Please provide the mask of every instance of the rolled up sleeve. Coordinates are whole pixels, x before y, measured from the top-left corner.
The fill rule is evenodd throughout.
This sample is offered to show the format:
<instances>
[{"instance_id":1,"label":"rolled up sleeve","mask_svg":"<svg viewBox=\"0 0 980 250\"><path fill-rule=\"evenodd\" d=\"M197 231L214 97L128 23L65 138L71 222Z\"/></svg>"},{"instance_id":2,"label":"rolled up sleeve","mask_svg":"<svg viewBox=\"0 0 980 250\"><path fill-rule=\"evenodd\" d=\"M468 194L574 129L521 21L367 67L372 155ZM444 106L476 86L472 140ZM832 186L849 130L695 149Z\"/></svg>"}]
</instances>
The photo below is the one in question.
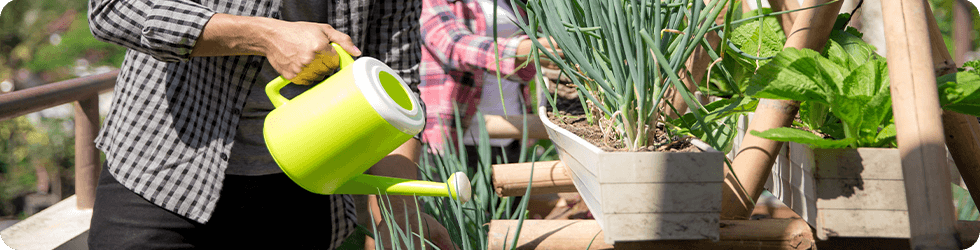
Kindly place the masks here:
<instances>
[{"instance_id":1,"label":"rolled up sleeve","mask_svg":"<svg viewBox=\"0 0 980 250\"><path fill-rule=\"evenodd\" d=\"M170 0L149 1L145 0L90 0L88 18L91 32L97 39L116 44L147 54L158 60L167 62L184 61L188 60L195 44L207 23L216 12L206 7L190 1Z\"/></svg>"}]
</instances>

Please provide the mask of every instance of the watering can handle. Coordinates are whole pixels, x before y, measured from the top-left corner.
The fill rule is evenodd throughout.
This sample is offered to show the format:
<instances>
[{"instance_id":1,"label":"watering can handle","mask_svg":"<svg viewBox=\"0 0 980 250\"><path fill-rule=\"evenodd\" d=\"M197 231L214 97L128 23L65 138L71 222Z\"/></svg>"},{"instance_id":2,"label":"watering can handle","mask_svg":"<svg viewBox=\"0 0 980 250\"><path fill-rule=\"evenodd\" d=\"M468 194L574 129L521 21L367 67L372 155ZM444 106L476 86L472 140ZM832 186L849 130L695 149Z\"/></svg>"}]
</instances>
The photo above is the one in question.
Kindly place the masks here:
<instances>
[{"instance_id":1,"label":"watering can handle","mask_svg":"<svg viewBox=\"0 0 980 250\"><path fill-rule=\"evenodd\" d=\"M290 100L280 95L280 90L291 82L281 76L279 76L268 83L265 88L267 96L269 97L274 107L280 107ZM354 62L354 60L350 54L340 47L342 46L335 43L331 43L339 58L340 63L338 67L342 68L346 67Z\"/></svg>"}]
</instances>

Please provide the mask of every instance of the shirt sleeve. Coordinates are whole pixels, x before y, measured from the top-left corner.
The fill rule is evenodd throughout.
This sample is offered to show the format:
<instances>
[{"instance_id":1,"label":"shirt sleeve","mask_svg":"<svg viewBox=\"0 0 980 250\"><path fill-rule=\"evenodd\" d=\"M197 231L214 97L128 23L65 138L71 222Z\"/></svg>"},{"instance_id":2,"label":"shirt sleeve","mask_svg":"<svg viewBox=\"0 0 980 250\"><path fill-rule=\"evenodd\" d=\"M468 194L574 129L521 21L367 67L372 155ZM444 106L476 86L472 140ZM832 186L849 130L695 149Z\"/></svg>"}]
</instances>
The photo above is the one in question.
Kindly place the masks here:
<instances>
[{"instance_id":1,"label":"shirt sleeve","mask_svg":"<svg viewBox=\"0 0 980 250\"><path fill-rule=\"evenodd\" d=\"M149 55L158 60L167 62L184 61L188 60L191 52L205 25L216 12L200 4L191 1L181 0L90 0L88 17L90 29L93 35L100 40L120 45Z\"/></svg>"},{"instance_id":2,"label":"shirt sleeve","mask_svg":"<svg viewBox=\"0 0 980 250\"><path fill-rule=\"evenodd\" d=\"M424 46L439 60L441 64L454 70L471 72L484 71L495 72L498 68L495 55L494 38L474 34L464 23L465 19L456 15L453 11L453 6L449 5L446 0L425 0L421 17L421 32L423 36ZM517 47L521 40L527 39L526 35L507 38L497 38L496 50L499 54L500 63L499 68L501 74L508 75L514 73L519 65L515 65L515 58ZM524 69L531 68L530 74L522 69L518 75L522 77L534 74L533 67L525 67Z\"/></svg>"}]
</instances>

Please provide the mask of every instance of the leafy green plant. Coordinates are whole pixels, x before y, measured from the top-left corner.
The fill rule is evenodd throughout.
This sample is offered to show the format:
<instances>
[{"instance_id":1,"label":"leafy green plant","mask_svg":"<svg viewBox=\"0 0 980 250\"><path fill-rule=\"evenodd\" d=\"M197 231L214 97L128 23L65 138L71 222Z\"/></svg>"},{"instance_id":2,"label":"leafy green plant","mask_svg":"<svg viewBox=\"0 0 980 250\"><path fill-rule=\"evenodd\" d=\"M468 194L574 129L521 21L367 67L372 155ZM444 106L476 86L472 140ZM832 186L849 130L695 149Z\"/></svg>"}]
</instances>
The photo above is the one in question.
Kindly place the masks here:
<instances>
[{"instance_id":1,"label":"leafy green plant","mask_svg":"<svg viewBox=\"0 0 980 250\"><path fill-rule=\"evenodd\" d=\"M757 75L750 79L747 92L752 97L801 101L800 120L796 124L798 128L775 128L763 132L751 131L753 135L777 141L792 141L819 148L895 147L895 127L892 118L891 98L886 60L875 54L875 48L860 40L861 34L852 29L844 30L834 29L823 54L810 50L785 49L759 70ZM937 78L941 106L945 109L972 115L980 114L980 75L975 71L962 71Z\"/></svg>"},{"instance_id":2,"label":"leafy green plant","mask_svg":"<svg viewBox=\"0 0 980 250\"><path fill-rule=\"evenodd\" d=\"M729 35L730 39L721 48L725 54L719 62L728 72L712 72L706 76L706 83L699 85L699 90L703 93L713 96L735 98L740 97L748 85L748 79L755 74L757 69L763 65L783 48L786 38L782 31L777 18L768 7L743 13L739 16L769 15L757 20L745 23L733 24L733 28Z\"/></svg>"},{"instance_id":3,"label":"leafy green plant","mask_svg":"<svg viewBox=\"0 0 980 250\"><path fill-rule=\"evenodd\" d=\"M891 101L885 60L875 53L875 48L861 40L862 34L845 26L848 14L841 14L838 19L822 54L809 50L786 49L777 54L771 61L759 68L757 74L749 79L746 92L752 97L800 101L800 118L796 125L801 128L775 128L763 132L749 131L754 135L778 141L792 141L820 148L867 147L886 147L894 144L894 126L890 125Z\"/></svg>"}]
</instances>

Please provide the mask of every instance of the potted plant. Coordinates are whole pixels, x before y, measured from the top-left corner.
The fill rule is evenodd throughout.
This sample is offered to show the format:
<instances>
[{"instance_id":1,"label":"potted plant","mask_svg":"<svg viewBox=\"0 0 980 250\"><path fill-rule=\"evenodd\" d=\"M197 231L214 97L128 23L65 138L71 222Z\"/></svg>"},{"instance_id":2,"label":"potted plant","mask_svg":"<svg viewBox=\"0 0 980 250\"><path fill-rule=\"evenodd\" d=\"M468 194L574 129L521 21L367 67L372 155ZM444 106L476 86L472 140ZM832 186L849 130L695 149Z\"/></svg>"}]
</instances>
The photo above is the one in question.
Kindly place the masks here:
<instances>
[{"instance_id":1,"label":"potted plant","mask_svg":"<svg viewBox=\"0 0 980 250\"><path fill-rule=\"evenodd\" d=\"M772 140L790 142L787 150L788 164L777 164L772 171L772 180L769 190L816 228L818 238L825 239L830 236L849 237L882 237L909 238L908 213L899 153L896 148L895 133L886 61L875 53L875 48L861 40L861 35L856 30L839 25L822 53L809 50L784 49L769 62L758 69L758 73L749 80L746 93L754 97L801 101L799 117L792 128L777 128L764 131L749 131L754 135ZM964 71L937 78L941 106L945 109L976 116L980 110L976 108L980 100L980 75L975 71Z\"/></svg>"},{"instance_id":2,"label":"potted plant","mask_svg":"<svg viewBox=\"0 0 980 250\"><path fill-rule=\"evenodd\" d=\"M690 239L718 239L724 155L715 149L730 140L733 129L723 130L724 125L712 120L710 110L700 105L679 79L678 72L684 70L684 62L698 46L714 52L703 39L709 30L727 27L714 25L714 21L723 9L734 7L734 1L687 1L676 3L613 0L569 1L531 0L524 6L530 19L520 24L547 58L556 64L577 89L583 114L574 118L562 112L553 98L549 98L549 104L541 107L539 114L559 152L559 156L572 173L573 181L590 210L605 232L605 242ZM672 106L664 95L671 87L693 110L684 124L666 124L661 114ZM693 145L692 152L663 152L666 148L684 144ZM553 43L546 46L536 41L539 28L544 36L552 38ZM590 129L572 133L574 123L585 123ZM703 141L689 136L682 136L681 130L707 138Z\"/></svg>"}]
</instances>

